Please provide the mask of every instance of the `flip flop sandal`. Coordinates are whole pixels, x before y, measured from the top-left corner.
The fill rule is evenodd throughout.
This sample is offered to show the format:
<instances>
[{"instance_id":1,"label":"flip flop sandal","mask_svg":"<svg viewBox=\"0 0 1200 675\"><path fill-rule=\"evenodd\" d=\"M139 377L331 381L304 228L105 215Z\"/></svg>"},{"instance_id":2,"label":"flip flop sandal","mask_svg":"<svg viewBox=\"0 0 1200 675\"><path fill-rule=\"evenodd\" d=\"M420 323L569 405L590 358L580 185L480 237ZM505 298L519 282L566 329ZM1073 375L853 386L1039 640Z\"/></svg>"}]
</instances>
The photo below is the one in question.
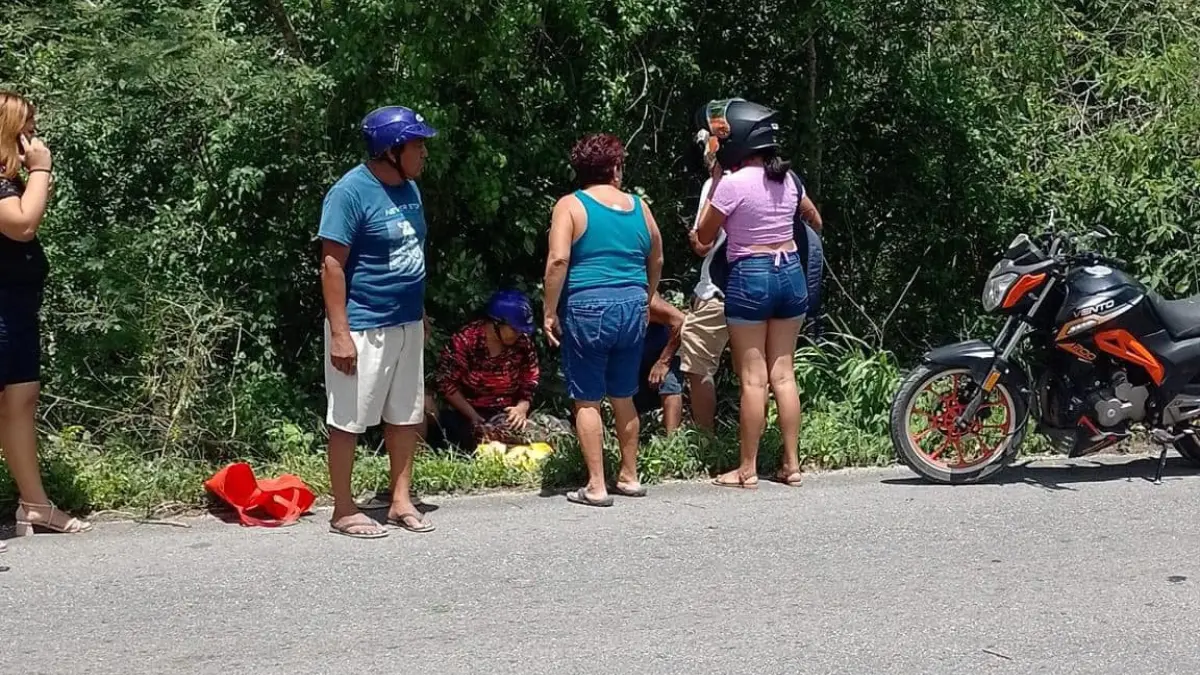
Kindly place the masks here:
<instances>
[{"instance_id":1,"label":"flip flop sandal","mask_svg":"<svg viewBox=\"0 0 1200 675\"><path fill-rule=\"evenodd\" d=\"M329 530L332 533L353 538L366 539L375 539L387 537L389 534L385 528L374 532L351 532L349 528L356 528L369 527L370 523L360 523L347 524L339 527L331 522Z\"/></svg>"},{"instance_id":2,"label":"flip flop sandal","mask_svg":"<svg viewBox=\"0 0 1200 675\"><path fill-rule=\"evenodd\" d=\"M719 477L712 480L712 484L719 487L750 490L756 490L758 486L757 482L753 483L748 483L739 476L738 482L734 483L721 480Z\"/></svg>"},{"instance_id":3,"label":"flip flop sandal","mask_svg":"<svg viewBox=\"0 0 1200 675\"><path fill-rule=\"evenodd\" d=\"M786 474L786 477L778 474L771 476L768 480L791 487L799 487L802 485L803 481L802 473L798 471Z\"/></svg>"},{"instance_id":4,"label":"flip flop sandal","mask_svg":"<svg viewBox=\"0 0 1200 675\"><path fill-rule=\"evenodd\" d=\"M611 495L606 496L604 499L597 501L590 499L587 493L586 486L573 492L569 492L566 496L567 500L571 502L583 505L598 507L608 507L612 506L613 502Z\"/></svg>"},{"instance_id":5,"label":"flip flop sandal","mask_svg":"<svg viewBox=\"0 0 1200 675\"><path fill-rule=\"evenodd\" d=\"M612 492L625 497L638 498L646 496L648 492L645 486L640 485L635 489L631 490L623 488L618 485L615 485L608 489Z\"/></svg>"},{"instance_id":6,"label":"flip flop sandal","mask_svg":"<svg viewBox=\"0 0 1200 675\"><path fill-rule=\"evenodd\" d=\"M419 513L407 513L394 517L389 516L387 521L389 525L407 530L412 532L421 533L430 532L436 529L432 523L424 522ZM410 518L414 519L418 522L423 524L416 526L411 526L407 524Z\"/></svg>"}]
</instances>

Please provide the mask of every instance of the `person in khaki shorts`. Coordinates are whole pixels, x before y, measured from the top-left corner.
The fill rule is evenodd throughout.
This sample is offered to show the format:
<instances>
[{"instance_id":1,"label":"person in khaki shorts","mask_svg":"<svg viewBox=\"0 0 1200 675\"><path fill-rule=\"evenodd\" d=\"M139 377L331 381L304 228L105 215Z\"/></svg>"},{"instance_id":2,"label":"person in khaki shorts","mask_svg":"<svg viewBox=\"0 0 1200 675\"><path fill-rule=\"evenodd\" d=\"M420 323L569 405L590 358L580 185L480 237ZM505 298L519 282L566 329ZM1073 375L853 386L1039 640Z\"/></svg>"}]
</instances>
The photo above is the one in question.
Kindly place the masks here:
<instances>
[{"instance_id":1,"label":"person in khaki shorts","mask_svg":"<svg viewBox=\"0 0 1200 675\"><path fill-rule=\"evenodd\" d=\"M426 224L419 190L413 180L421 174L427 154L424 141L437 133L421 116L406 108L395 106L377 109L363 118L362 131L370 158L349 171L328 191L323 204L319 235L322 242L321 280L325 307L325 380L329 434L328 461L334 503L330 532L358 538L380 538L389 534L382 525L361 512L352 495L351 480L358 435L382 421L391 470L388 524L422 533L433 529L413 505L410 493L413 458L425 415L424 356L426 317L424 309Z\"/></svg>"},{"instance_id":2,"label":"person in khaki shorts","mask_svg":"<svg viewBox=\"0 0 1200 675\"><path fill-rule=\"evenodd\" d=\"M680 347L680 368L687 376L691 398L693 420L699 428L712 432L715 426L716 395L714 378L728 342L728 333L725 320L723 295L711 279L710 270L712 259L725 237L724 231L719 231L716 240L708 245L699 244L696 235L699 213L698 209L689 237L693 250L704 258L699 281L695 287L691 308L685 316ZM708 178L702 187L700 205L704 205L712 186L712 179Z\"/></svg>"}]
</instances>

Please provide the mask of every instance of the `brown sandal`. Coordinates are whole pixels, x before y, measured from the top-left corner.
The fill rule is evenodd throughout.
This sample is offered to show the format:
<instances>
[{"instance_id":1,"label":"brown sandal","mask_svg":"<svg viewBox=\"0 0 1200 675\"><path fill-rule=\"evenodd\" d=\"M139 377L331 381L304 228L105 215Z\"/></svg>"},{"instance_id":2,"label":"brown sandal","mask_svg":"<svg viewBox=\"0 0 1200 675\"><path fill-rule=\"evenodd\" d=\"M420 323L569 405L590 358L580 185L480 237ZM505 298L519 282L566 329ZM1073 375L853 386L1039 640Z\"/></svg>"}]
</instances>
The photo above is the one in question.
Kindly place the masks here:
<instances>
[{"instance_id":1,"label":"brown sandal","mask_svg":"<svg viewBox=\"0 0 1200 675\"><path fill-rule=\"evenodd\" d=\"M748 482L748 479L743 477L738 472L737 476L738 480L736 483L722 480L722 476L713 479L712 484L720 487L740 489L753 490L758 489L757 476L753 476L754 482Z\"/></svg>"},{"instance_id":2,"label":"brown sandal","mask_svg":"<svg viewBox=\"0 0 1200 675\"><path fill-rule=\"evenodd\" d=\"M407 530L413 532L420 533L431 532L436 529L434 525L424 520L419 513L408 512L395 516L389 516L387 520L389 525ZM416 522L416 525L409 525L410 520Z\"/></svg>"},{"instance_id":3,"label":"brown sandal","mask_svg":"<svg viewBox=\"0 0 1200 675\"><path fill-rule=\"evenodd\" d=\"M389 533L383 526L373 519L366 516L362 512L334 520L331 518L329 532L353 538L366 539L378 539L387 537Z\"/></svg>"},{"instance_id":4,"label":"brown sandal","mask_svg":"<svg viewBox=\"0 0 1200 675\"><path fill-rule=\"evenodd\" d=\"M801 471L798 470L786 473L781 472L774 475L771 480L774 482L789 486L790 487L800 487L803 482L803 476Z\"/></svg>"}]
</instances>

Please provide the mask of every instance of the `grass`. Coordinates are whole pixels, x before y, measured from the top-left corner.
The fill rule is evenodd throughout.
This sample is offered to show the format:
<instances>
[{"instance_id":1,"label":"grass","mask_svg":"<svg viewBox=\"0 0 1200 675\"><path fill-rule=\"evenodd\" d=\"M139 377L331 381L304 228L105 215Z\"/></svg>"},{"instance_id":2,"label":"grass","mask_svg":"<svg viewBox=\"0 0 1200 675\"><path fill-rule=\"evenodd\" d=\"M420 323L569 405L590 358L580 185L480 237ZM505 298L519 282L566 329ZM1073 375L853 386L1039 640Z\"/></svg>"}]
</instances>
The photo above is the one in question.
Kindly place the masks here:
<instances>
[{"instance_id":1,"label":"grass","mask_svg":"<svg viewBox=\"0 0 1200 675\"><path fill-rule=\"evenodd\" d=\"M145 512L189 508L204 504L208 497L202 483L221 467L212 463L169 456L146 457L131 449L95 447L63 435L44 437L41 453L46 489L61 507L78 513L117 510ZM414 465L414 486L420 494L468 493L501 488L557 490L582 484L587 475L576 442L568 436L555 442L556 452L533 471L507 465L500 459L425 450L419 453ZM639 452L639 475L648 484L705 477L737 465L737 442L731 429L712 435L686 428L669 437L652 431L645 436ZM805 457L810 467L830 468L885 464L884 446L827 413L810 414L802 435L802 446L822 449ZM320 496L330 492L324 454L319 446L307 449L297 448L271 460L247 459L261 478L295 473ZM360 445L353 478L356 493L386 488L388 477L387 456ZM6 473L0 472L0 503L7 508L15 505L15 487ZM619 457L615 439L608 438L606 458L610 475L614 475ZM761 471L769 472L777 469L778 453L764 451L760 456ZM764 449L778 445L778 431L770 430L763 440Z\"/></svg>"},{"instance_id":2,"label":"grass","mask_svg":"<svg viewBox=\"0 0 1200 675\"><path fill-rule=\"evenodd\" d=\"M888 465L894 460L888 434L888 409L901 374L894 357L847 337L803 346L798 351L797 380L804 409L800 443L802 461L809 470ZM208 499L202 483L225 463L159 453L92 438L84 428L72 427L43 434L41 456L48 492L63 508L78 512L115 510L146 511L200 506ZM502 460L423 450L416 458L413 485L420 494L466 493L501 488L557 490L582 484L586 474L574 437L554 439L555 452L539 467L528 470L507 465ZM737 466L737 396L727 377L723 383L717 433L709 435L687 427L671 436L664 435L651 415L644 418L638 470L644 483L703 478ZM267 433L254 457L246 457L261 478L295 473L319 495L327 495L329 487L321 434L284 421ZM356 463L353 487L359 493L387 487L387 456L364 445ZM770 474L778 468L780 440L772 405L761 447L759 471ZM15 504L15 489L7 473L0 472L0 509ZM606 440L608 471L614 476L619 456L612 432Z\"/></svg>"}]
</instances>

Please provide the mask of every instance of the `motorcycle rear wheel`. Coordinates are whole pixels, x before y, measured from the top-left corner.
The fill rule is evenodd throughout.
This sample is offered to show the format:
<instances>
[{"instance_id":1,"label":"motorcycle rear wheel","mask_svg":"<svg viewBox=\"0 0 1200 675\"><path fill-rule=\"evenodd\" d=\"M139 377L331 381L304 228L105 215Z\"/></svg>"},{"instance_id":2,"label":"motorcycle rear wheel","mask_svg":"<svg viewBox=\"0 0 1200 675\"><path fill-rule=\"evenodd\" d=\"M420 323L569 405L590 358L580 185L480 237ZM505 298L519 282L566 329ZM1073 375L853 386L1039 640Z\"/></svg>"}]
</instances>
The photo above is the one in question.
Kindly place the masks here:
<instances>
[{"instance_id":1,"label":"motorcycle rear wheel","mask_svg":"<svg viewBox=\"0 0 1200 675\"><path fill-rule=\"evenodd\" d=\"M924 479L937 484L970 484L985 480L1005 468L1017 454L1024 439L1026 407L1023 398L1000 382L986 399L965 431L957 429L952 423L978 387L967 369L934 364L917 366L903 381L893 400L890 421L890 435L898 459ZM949 383L949 389L938 395L933 387L940 383ZM933 408L920 400L924 394L933 394ZM1003 421L994 421L996 411L1003 411ZM972 444L977 452L969 459L967 453ZM957 461L942 460L949 452ZM983 432L987 432L994 438L985 441ZM912 430L914 420L921 429Z\"/></svg>"}]
</instances>

